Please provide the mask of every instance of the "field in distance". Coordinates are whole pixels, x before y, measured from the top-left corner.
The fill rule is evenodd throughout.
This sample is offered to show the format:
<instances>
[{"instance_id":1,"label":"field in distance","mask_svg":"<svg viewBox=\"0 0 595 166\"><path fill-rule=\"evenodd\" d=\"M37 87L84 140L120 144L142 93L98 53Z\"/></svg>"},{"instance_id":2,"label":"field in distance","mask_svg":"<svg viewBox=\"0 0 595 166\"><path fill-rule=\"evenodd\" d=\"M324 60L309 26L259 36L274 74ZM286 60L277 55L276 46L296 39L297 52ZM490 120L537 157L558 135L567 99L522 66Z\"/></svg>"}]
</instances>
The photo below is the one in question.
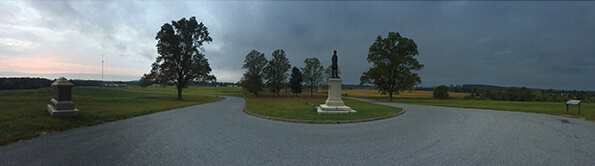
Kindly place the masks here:
<instances>
[{"instance_id":1,"label":"field in distance","mask_svg":"<svg viewBox=\"0 0 595 166\"><path fill-rule=\"evenodd\" d=\"M409 104L413 104L439 106L463 108L485 109L509 111L538 113L555 115L595 121L595 103L581 103L581 115L578 114L578 106L574 105L570 105L568 114L566 111L566 105L562 102L533 102L511 101L472 100L463 100L464 96L469 95L469 93L465 93L449 92L449 96L454 99L445 100L433 99L433 91L415 91L411 92L402 92L398 95L393 95L394 99L393 102ZM342 95L345 96L371 99L381 101L388 101L388 95L382 95L375 90L371 89L355 89L353 90L342 90Z\"/></svg>"},{"instance_id":2,"label":"field in distance","mask_svg":"<svg viewBox=\"0 0 595 166\"><path fill-rule=\"evenodd\" d=\"M388 98L388 94L381 94L378 90L370 89L352 89L348 90L342 90L341 92L343 96L353 97L364 98L370 98L374 99L379 98ZM410 92L408 91L404 91L397 95L393 94L393 98L396 99L432 99L433 97L433 92L431 91L414 91ZM450 98L459 99L463 99L464 97L465 96L470 94L468 93L453 92L449 92L449 96Z\"/></svg>"}]
</instances>

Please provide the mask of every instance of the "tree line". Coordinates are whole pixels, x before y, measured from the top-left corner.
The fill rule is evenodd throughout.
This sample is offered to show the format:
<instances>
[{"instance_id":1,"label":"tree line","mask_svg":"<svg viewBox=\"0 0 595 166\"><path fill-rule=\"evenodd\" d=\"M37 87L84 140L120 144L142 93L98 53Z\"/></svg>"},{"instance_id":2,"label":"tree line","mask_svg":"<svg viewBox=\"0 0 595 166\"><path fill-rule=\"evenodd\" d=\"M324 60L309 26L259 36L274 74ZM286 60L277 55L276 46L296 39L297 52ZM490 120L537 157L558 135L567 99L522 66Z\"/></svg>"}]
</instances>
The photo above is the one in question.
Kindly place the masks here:
<instances>
[{"instance_id":1,"label":"tree line","mask_svg":"<svg viewBox=\"0 0 595 166\"><path fill-rule=\"evenodd\" d=\"M154 84L168 85L172 84L176 86L178 91L178 100L182 100L182 89L195 82L216 82L216 77L211 74L211 69L202 49L203 44L212 42L209 31L205 25L193 16L189 19L183 18L178 21L173 20L169 23L165 23L156 35L158 56L152 66L151 71L141 77L140 84L144 87ZM272 60L267 60L263 53L253 50L246 55L243 68L247 70L241 78L240 83L244 90L258 96L258 92L262 91L265 87L278 96L281 90L291 86L292 92L297 94L302 92L302 84L310 90L310 96L318 88L323 81L324 75L329 76L332 70L330 66L325 69L317 58L308 58L304 59L305 66L301 68L291 66L283 49L273 51ZM374 65L369 71L363 73L360 85L367 84L372 84L382 93L388 93L392 102L392 95L404 90L413 90L414 86L421 83L420 77L411 70L421 70L424 66L413 57L418 55L417 46L413 40L403 37L399 33L389 32L387 37L383 38L379 35L370 48L367 60ZM292 70L291 79L288 74L290 69Z\"/></svg>"},{"instance_id":2,"label":"tree line","mask_svg":"<svg viewBox=\"0 0 595 166\"><path fill-rule=\"evenodd\" d=\"M0 90L28 89L34 89L51 87L51 84L57 79L49 80L51 79L42 78L20 77L10 77L6 78L0 78ZM89 80L72 80L71 78L70 82L75 86L104 86L112 84L124 85L128 85L133 86L140 84L138 81L111 81Z\"/></svg>"},{"instance_id":3,"label":"tree line","mask_svg":"<svg viewBox=\"0 0 595 166\"><path fill-rule=\"evenodd\" d=\"M279 96L282 89L291 88L292 93L297 94L302 93L302 87L304 86L309 89L310 94L312 97L314 91L318 88L323 81L325 74L328 78L330 75L330 70L325 70L317 58L307 58L304 60L305 66L300 68L294 66L293 68L284 50L280 49L273 51L271 60L267 60L264 53L262 53L256 50L251 50L245 57L243 68L247 69L240 81L240 83L244 90L257 96L264 88L268 88L273 93ZM288 73L291 68L291 74Z\"/></svg>"},{"instance_id":4,"label":"tree line","mask_svg":"<svg viewBox=\"0 0 595 166\"><path fill-rule=\"evenodd\" d=\"M477 88L472 90L469 95L464 98L467 99L493 100L508 101L527 101L550 102L564 102L571 99L582 100L585 102L592 102L592 98L595 97L595 92L575 91L557 91L550 89L546 90L522 88L516 87L509 87L504 90L495 89L487 88Z\"/></svg>"},{"instance_id":5,"label":"tree line","mask_svg":"<svg viewBox=\"0 0 595 166\"><path fill-rule=\"evenodd\" d=\"M595 98L595 92L585 91L568 91L548 89L532 89L524 87L506 87L487 85L460 85L454 86L452 85L448 87L443 85L433 88L416 88L416 90L434 90L434 98L440 99L444 99L448 98L448 91L453 92L459 92L470 93L470 95L464 97L464 99L471 100L487 100L510 101L525 101L548 102L564 102L572 99L577 100L581 100L584 102L592 102Z\"/></svg>"},{"instance_id":6,"label":"tree line","mask_svg":"<svg viewBox=\"0 0 595 166\"><path fill-rule=\"evenodd\" d=\"M51 86L52 81L48 79L43 78L39 78L19 77L10 77L8 78L0 78L0 90L4 90L23 89L35 89L49 87Z\"/></svg>"},{"instance_id":7,"label":"tree line","mask_svg":"<svg viewBox=\"0 0 595 166\"><path fill-rule=\"evenodd\" d=\"M418 55L417 46L413 40L408 38L403 37L398 33L390 32L386 38L379 35L374 43L370 46L367 61L373 65L367 72L364 72L360 78L360 86L367 84L371 84L383 94L388 94L391 102L393 94L398 94L402 91L407 90L412 91L414 86L421 83L421 78L412 71L422 69L424 66L417 61L414 56ZM302 83L309 91L310 97L324 81L324 78L330 78L332 75L332 66L324 68L317 58L306 58L304 61L305 66L300 68L294 66L291 72L291 77L287 83L288 76L287 73L291 67L290 63L284 50L281 49L273 51L271 60L267 60L264 54L255 50L250 51L245 58L243 68L248 70L243 75L241 81L241 85L246 91L254 94L255 96L266 87L270 89L270 91L279 95L280 90L288 85L296 95L302 92ZM339 69L336 73L340 74Z\"/></svg>"}]
</instances>

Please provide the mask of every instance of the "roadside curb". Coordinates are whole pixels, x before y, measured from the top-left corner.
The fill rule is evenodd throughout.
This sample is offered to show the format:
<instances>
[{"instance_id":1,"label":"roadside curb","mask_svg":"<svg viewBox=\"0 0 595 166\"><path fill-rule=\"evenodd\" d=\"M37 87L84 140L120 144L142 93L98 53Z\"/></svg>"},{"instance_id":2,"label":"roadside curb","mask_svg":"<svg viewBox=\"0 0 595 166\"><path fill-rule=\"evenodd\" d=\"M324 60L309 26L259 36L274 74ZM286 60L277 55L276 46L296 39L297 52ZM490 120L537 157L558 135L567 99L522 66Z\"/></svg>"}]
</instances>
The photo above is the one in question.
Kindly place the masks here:
<instances>
[{"instance_id":1,"label":"roadside curb","mask_svg":"<svg viewBox=\"0 0 595 166\"><path fill-rule=\"evenodd\" d=\"M403 114L406 112L403 108L403 111L399 113L392 115L376 118L357 120L350 120L330 121L318 121L304 120L288 119L272 117L265 116L249 112L246 108L245 104L242 110L242 111L247 114L256 117L271 120L285 122L299 123L310 124L337 124L356 123L367 122L379 120L386 119L398 116Z\"/></svg>"}]
</instances>

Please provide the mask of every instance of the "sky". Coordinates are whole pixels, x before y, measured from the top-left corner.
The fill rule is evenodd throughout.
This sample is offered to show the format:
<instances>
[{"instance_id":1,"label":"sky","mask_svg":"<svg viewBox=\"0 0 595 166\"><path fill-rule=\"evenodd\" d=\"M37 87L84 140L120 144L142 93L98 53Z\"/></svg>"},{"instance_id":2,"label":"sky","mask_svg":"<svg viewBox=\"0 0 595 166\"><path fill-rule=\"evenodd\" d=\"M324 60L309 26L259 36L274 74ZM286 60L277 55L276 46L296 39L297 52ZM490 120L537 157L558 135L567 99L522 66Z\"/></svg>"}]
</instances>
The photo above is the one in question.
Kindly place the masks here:
<instances>
[{"instance_id":1,"label":"sky","mask_svg":"<svg viewBox=\"0 0 595 166\"><path fill-rule=\"evenodd\" d=\"M415 57L426 67L416 72L421 76L423 87L442 85L479 84L565 90L595 90L595 2L576 1L572 2L534 1L526 2L474 1L364 1L137 1L14 1L0 1L0 77L40 77L53 79L62 76L72 79L102 80L102 56L104 63L104 80L121 81L137 80L145 73L149 73L153 62L157 56L155 35L163 24L194 16L207 27L213 41L204 45L204 52L218 82L238 82L245 71L242 67L245 56L253 49L264 53L269 60L273 51L281 48L285 51L292 66L303 67L305 58L317 57L325 67L330 65L333 50L337 50L343 84L359 84L361 75L372 66L366 60L369 48L378 36L386 37L389 32L398 32L403 36L414 40L418 47L419 55Z\"/></svg>"}]
</instances>

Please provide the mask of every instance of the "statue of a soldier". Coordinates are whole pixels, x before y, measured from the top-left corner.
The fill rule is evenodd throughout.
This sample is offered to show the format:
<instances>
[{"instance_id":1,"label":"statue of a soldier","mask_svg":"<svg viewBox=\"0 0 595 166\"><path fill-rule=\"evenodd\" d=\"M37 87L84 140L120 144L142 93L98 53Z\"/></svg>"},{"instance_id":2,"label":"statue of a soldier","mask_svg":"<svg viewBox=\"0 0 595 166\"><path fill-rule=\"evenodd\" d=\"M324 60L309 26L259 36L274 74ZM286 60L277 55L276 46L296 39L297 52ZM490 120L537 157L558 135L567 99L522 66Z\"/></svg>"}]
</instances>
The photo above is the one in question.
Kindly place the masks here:
<instances>
[{"instance_id":1,"label":"statue of a soldier","mask_svg":"<svg viewBox=\"0 0 595 166\"><path fill-rule=\"evenodd\" d=\"M331 68L332 68L331 78L339 78L338 73L338 64L337 60L338 62L337 52L338 51L334 50L334 53L332 57L332 64Z\"/></svg>"}]
</instances>

